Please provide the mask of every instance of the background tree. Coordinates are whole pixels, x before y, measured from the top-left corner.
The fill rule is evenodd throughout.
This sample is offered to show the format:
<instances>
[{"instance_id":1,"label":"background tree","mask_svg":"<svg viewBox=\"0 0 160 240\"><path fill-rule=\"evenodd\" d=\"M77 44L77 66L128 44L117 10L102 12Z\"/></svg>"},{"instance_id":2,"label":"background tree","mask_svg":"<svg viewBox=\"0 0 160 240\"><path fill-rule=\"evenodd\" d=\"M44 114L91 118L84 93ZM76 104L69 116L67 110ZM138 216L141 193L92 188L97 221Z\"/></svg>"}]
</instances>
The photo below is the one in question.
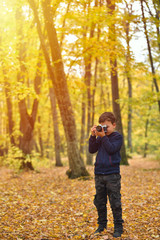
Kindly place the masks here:
<instances>
[{"instance_id":1,"label":"background tree","mask_svg":"<svg viewBox=\"0 0 160 240\"><path fill-rule=\"evenodd\" d=\"M60 152L60 145L61 147L60 140L60 136L59 132L58 119L56 105L56 99L53 87L50 87L49 92L51 103L52 114L53 122L54 128L53 126L54 132L54 138L55 150L55 154L56 166L63 166L61 159Z\"/></svg>"},{"instance_id":2,"label":"background tree","mask_svg":"<svg viewBox=\"0 0 160 240\"><path fill-rule=\"evenodd\" d=\"M127 136L128 148L131 153L132 151L132 107L131 103L132 95L132 88L131 71L131 52L130 43L131 39L130 28L130 22L133 15L132 5L128 5L127 1L126 4L126 8L124 14L127 15L127 19L124 22L124 27L126 43L127 47L126 54L126 74L128 85L128 132Z\"/></svg>"},{"instance_id":3,"label":"background tree","mask_svg":"<svg viewBox=\"0 0 160 240\"><path fill-rule=\"evenodd\" d=\"M111 74L112 92L112 97L113 111L115 115L117 122L116 121L117 126L117 130L123 135L123 129L121 116L121 112L119 103L117 103L118 98L119 100L119 95L118 76L117 64L116 49L116 36L115 21L114 23L113 17L115 13L115 2L111 2L110 0L107 0L108 13L112 18L110 18L110 22L108 36L108 40L111 47L109 53ZM123 139L123 144L121 150L122 164L128 164L125 147L124 141Z\"/></svg>"},{"instance_id":4,"label":"background tree","mask_svg":"<svg viewBox=\"0 0 160 240\"><path fill-rule=\"evenodd\" d=\"M147 43L148 51L149 55L149 59L151 67L152 74L153 78L153 84L154 82L156 92L159 94L159 88L156 77L156 73L153 59L151 47L150 41L147 28L146 20L144 11L143 0L141 0L140 3L141 3L142 19L144 26L144 31ZM160 113L160 101L158 96L157 99L159 110ZM159 23L156 24L159 25ZM159 27L158 28L159 30Z\"/></svg>"}]
</instances>

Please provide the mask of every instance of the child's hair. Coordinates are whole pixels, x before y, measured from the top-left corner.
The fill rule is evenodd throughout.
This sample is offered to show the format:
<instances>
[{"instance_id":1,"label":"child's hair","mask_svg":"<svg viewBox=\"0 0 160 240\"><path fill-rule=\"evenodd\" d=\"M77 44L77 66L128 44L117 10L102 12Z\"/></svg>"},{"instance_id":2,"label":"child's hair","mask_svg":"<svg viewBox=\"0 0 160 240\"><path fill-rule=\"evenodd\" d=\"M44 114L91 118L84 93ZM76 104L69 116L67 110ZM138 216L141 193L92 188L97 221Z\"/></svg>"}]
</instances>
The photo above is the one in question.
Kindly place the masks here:
<instances>
[{"instance_id":1,"label":"child's hair","mask_svg":"<svg viewBox=\"0 0 160 240\"><path fill-rule=\"evenodd\" d=\"M112 124L116 122L116 120L114 114L111 112L105 112L102 114L101 115L99 118L99 123L102 123L107 120L108 122L109 120Z\"/></svg>"}]
</instances>

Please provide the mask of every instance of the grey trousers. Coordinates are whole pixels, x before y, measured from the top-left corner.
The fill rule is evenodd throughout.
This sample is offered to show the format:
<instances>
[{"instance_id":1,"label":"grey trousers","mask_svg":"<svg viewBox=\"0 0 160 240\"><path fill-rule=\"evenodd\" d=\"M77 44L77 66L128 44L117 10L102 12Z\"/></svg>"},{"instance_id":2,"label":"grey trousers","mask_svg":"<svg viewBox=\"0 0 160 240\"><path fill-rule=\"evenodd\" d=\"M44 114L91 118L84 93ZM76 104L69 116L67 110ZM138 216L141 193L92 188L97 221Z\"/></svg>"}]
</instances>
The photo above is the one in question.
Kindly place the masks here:
<instances>
[{"instance_id":1,"label":"grey trousers","mask_svg":"<svg viewBox=\"0 0 160 240\"><path fill-rule=\"evenodd\" d=\"M98 214L98 224L103 226L106 227L107 223L107 208L106 206L107 202L107 198L109 198L110 205L112 210L114 222L114 224L121 224L124 222L122 218L122 214L121 197L120 191L121 189L121 175L119 174L113 174L109 175L95 175L95 182L96 194L94 200L94 205L96 206Z\"/></svg>"}]
</instances>

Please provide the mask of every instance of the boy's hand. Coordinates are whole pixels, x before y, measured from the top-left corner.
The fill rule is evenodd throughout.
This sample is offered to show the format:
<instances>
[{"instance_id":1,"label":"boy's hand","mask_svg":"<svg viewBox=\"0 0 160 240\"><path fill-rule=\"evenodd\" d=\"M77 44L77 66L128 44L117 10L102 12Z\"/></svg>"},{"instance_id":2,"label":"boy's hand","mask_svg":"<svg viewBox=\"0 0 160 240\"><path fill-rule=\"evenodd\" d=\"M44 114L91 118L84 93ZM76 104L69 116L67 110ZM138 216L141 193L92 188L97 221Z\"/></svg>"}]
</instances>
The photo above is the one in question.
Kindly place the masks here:
<instances>
[{"instance_id":1,"label":"boy's hand","mask_svg":"<svg viewBox=\"0 0 160 240\"><path fill-rule=\"evenodd\" d=\"M94 125L91 129L91 134L92 136L96 136L96 125Z\"/></svg>"},{"instance_id":2,"label":"boy's hand","mask_svg":"<svg viewBox=\"0 0 160 240\"><path fill-rule=\"evenodd\" d=\"M96 126L98 125L94 125L91 129L91 135L94 136L100 136L101 137L105 136L105 133L103 128L102 127L102 132L98 132L96 129Z\"/></svg>"},{"instance_id":3,"label":"boy's hand","mask_svg":"<svg viewBox=\"0 0 160 240\"><path fill-rule=\"evenodd\" d=\"M101 137L105 136L105 133L103 127L101 132L96 131L96 136L100 136Z\"/></svg>"}]
</instances>

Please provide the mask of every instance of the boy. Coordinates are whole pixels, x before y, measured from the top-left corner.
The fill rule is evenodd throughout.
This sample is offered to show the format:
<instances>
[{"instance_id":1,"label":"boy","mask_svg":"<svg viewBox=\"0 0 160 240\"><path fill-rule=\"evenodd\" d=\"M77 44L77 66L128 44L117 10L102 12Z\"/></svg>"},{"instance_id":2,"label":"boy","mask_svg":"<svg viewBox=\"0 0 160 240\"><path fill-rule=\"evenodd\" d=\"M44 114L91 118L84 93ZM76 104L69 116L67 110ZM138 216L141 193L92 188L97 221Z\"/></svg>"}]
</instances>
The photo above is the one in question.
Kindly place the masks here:
<instances>
[{"instance_id":1,"label":"boy","mask_svg":"<svg viewBox=\"0 0 160 240\"><path fill-rule=\"evenodd\" d=\"M91 135L89 141L89 152L94 153L98 151L96 158L95 167L95 183L96 193L94 203L97 209L98 215L98 222L99 226L95 233L99 233L103 231L107 226L107 210L106 206L107 202L107 196L108 196L112 211L113 215L114 223L114 232L113 237L120 237L123 232L123 227L122 223L124 222L122 218L121 196L120 192L121 186L120 179L121 181L120 168L120 159L121 161L120 153L120 149L122 145L122 135L115 131L116 123L115 116L110 112L104 112L99 118L99 122L103 129L98 129L95 124L91 129Z\"/></svg>"}]
</instances>

